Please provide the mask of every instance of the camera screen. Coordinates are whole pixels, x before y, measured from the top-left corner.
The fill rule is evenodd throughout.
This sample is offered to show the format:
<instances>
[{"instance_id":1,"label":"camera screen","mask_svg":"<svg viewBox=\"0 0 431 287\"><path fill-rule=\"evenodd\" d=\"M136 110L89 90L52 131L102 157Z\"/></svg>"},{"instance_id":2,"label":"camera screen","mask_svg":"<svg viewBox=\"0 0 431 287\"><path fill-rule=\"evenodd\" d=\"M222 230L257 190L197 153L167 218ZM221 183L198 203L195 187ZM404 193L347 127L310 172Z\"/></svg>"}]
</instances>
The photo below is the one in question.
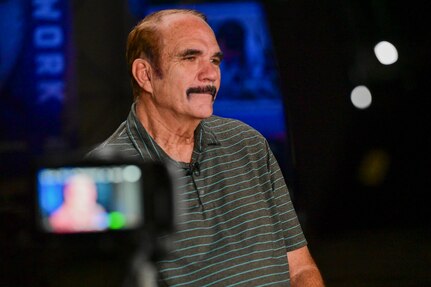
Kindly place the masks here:
<instances>
[{"instance_id":1,"label":"camera screen","mask_svg":"<svg viewBox=\"0 0 431 287\"><path fill-rule=\"evenodd\" d=\"M115 166L71 167L40 168L36 174L37 196L37 202L39 214L38 220L43 230L47 232L62 233L101 232L101 231L133 229L143 225L143 210L142 171L138 165L113 165Z\"/></svg>"}]
</instances>

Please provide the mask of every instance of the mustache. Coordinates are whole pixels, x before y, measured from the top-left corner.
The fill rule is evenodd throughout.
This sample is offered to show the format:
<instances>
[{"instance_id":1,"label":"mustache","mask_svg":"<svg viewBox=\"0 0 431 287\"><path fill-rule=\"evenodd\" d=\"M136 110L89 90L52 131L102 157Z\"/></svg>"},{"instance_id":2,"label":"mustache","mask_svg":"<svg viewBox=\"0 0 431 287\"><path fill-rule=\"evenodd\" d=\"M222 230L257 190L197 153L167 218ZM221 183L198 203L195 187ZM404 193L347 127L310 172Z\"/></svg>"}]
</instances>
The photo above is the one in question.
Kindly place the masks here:
<instances>
[{"instance_id":1,"label":"mustache","mask_svg":"<svg viewBox=\"0 0 431 287\"><path fill-rule=\"evenodd\" d=\"M186 91L187 96L192 93L206 93L211 94L214 99L217 92L217 88L216 87L211 85L206 85L208 86L191 87L186 90Z\"/></svg>"}]
</instances>

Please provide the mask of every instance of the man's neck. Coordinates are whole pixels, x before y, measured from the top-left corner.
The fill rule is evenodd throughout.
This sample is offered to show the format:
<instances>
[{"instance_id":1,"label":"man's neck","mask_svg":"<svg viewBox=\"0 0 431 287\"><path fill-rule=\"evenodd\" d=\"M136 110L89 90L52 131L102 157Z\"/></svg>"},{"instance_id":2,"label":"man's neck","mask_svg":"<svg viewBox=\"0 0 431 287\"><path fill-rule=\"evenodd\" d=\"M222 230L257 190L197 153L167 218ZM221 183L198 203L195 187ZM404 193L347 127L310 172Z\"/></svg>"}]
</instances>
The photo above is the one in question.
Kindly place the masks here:
<instances>
[{"instance_id":1,"label":"man's neck","mask_svg":"<svg viewBox=\"0 0 431 287\"><path fill-rule=\"evenodd\" d=\"M155 109L148 109L146 105L142 103L136 103L136 114L138 119L150 135L163 150L174 160L181 162L190 162L191 160L194 146L194 133L196 128L199 124L201 120L188 120L175 117L173 114L169 113L161 114L159 110Z\"/></svg>"}]
</instances>

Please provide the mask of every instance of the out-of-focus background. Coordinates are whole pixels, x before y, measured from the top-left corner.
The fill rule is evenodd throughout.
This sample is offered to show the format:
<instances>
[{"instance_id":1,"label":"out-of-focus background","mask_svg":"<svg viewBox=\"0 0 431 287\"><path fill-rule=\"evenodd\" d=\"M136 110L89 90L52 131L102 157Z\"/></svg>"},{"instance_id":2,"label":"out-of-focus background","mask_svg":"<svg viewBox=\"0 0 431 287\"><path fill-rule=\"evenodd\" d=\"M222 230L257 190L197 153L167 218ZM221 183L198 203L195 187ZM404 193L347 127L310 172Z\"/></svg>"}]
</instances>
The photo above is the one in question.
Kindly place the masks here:
<instances>
[{"instance_id":1,"label":"out-of-focus background","mask_svg":"<svg viewBox=\"0 0 431 287\"><path fill-rule=\"evenodd\" d=\"M128 33L138 20L153 10L169 7L193 7L206 13L225 55L222 71L222 86L215 105L215 114L240 119L252 125L267 137L282 168L311 250L329 287L348 286L431 286L431 258L430 207L427 195L430 186L428 108L431 39L427 9L418 1L353 0L341 1L160 1L131 0L97 1L93 0L55 1L0 0L0 286L119 286L130 265L131 248L126 238L54 238L47 243L35 229L33 167L36 159L51 157L67 160L78 157L109 136L127 116L132 100L125 58L125 44Z\"/></svg>"}]
</instances>

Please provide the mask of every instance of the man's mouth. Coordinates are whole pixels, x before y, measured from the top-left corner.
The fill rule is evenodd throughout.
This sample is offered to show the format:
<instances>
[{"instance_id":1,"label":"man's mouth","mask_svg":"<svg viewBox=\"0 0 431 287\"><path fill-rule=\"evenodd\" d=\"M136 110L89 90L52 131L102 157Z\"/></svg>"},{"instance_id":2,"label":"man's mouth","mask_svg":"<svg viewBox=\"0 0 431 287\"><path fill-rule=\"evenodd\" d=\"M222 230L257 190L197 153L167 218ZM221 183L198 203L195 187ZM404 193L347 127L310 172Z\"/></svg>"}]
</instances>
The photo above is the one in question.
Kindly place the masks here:
<instances>
[{"instance_id":1,"label":"man's mouth","mask_svg":"<svg viewBox=\"0 0 431 287\"><path fill-rule=\"evenodd\" d=\"M212 97L214 101L215 98L215 94L216 96L217 91L216 87L211 85L206 85L208 86L192 87L188 88L186 91L187 96L189 97L191 93L192 94L210 94Z\"/></svg>"}]
</instances>

